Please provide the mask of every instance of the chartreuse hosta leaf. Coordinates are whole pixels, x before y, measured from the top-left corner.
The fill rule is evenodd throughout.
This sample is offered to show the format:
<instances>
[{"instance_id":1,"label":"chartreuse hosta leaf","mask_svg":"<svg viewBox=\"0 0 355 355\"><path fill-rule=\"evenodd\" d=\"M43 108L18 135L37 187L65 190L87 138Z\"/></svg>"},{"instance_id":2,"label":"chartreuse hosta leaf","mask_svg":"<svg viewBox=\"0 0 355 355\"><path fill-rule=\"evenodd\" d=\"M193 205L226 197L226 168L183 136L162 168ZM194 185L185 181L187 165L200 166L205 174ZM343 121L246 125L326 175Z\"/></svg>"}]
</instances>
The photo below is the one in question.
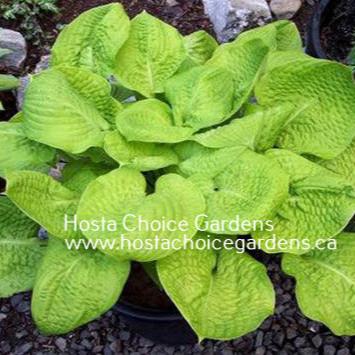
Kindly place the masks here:
<instances>
[{"instance_id":1,"label":"chartreuse hosta leaf","mask_svg":"<svg viewBox=\"0 0 355 355\"><path fill-rule=\"evenodd\" d=\"M262 40L258 39L242 42L241 43L235 42L224 44L218 47L211 59L206 64L206 66L215 67L221 70L221 69L228 70L233 79L235 88L234 93L233 112L236 112L247 100L251 94L253 88L261 72L263 64L268 53L269 49Z\"/></svg>"},{"instance_id":2,"label":"chartreuse hosta leaf","mask_svg":"<svg viewBox=\"0 0 355 355\"><path fill-rule=\"evenodd\" d=\"M283 256L282 268L286 273L296 278L296 295L298 303L302 311L307 317L326 324L334 334L341 336L347 335L351 336L355 334L355 265L354 261L355 247L355 233L342 233L336 237L337 246L333 249L315 250L301 256L286 254Z\"/></svg>"},{"instance_id":3,"label":"chartreuse hosta leaf","mask_svg":"<svg viewBox=\"0 0 355 355\"><path fill-rule=\"evenodd\" d=\"M206 32L202 30L191 33L191 34L184 37L184 45L186 49L187 53L187 57L179 69L179 73L180 72L187 70L195 66L204 64L208 60L211 58L214 52L217 48L218 44L215 39Z\"/></svg>"},{"instance_id":4,"label":"chartreuse hosta leaf","mask_svg":"<svg viewBox=\"0 0 355 355\"><path fill-rule=\"evenodd\" d=\"M204 64L207 60L211 58L214 52L217 48L218 44L214 38L206 32L202 30L191 33L190 35L184 37L184 43L187 50L187 55L195 64L200 65Z\"/></svg>"},{"instance_id":5,"label":"chartreuse hosta leaf","mask_svg":"<svg viewBox=\"0 0 355 355\"><path fill-rule=\"evenodd\" d=\"M122 111L117 117L116 125L119 131L129 142L132 141L164 143L176 143L186 140L194 133L192 128L174 125L174 119L170 107L166 104L156 99L148 99L134 103Z\"/></svg>"},{"instance_id":6,"label":"chartreuse hosta leaf","mask_svg":"<svg viewBox=\"0 0 355 355\"><path fill-rule=\"evenodd\" d=\"M297 105L308 101L310 105L286 128L279 138L278 146L291 150L297 153L308 153L326 159L333 159L349 146L355 135L355 122L354 118L355 106L355 86L353 82L351 69L341 64L325 60L314 59L305 55L298 55L296 60L288 60L290 55L286 52L276 54L280 63L284 55L287 63L281 64L268 72L257 84L255 89L258 102L265 106L272 106L288 102ZM329 85L330 81L334 84Z\"/></svg>"},{"instance_id":7,"label":"chartreuse hosta leaf","mask_svg":"<svg viewBox=\"0 0 355 355\"><path fill-rule=\"evenodd\" d=\"M298 112L295 112L293 105L287 104L267 109L261 109L256 112L246 116L232 120L229 124L221 126L193 136L193 140L209 148L221 148L237 146L245 146L257 151L264 151L273 147L283 129L297 116Z\"/></svg>"},{"instance_id":8,"label":"chartreuse hosta leaf","mask_svg":"<svg viewBox=\"0 0 355 355\"><path fill-rule=\"evenodd\" d=\"M254 330L261 324L264 319L273 313L275 301L273 286L267 275L265 267L247 254L238 253L234 250L227 250L223 249L218 251L210 249L199 250L190 248L179 251L157 262L159 279L164 289L196 333L201 341L205 338L224 340L236 338ZM195 244L199 239L194 239Z\"/></svg>"},{"instance_id":9,"label":"chartreuse hosta leaf","mask_svg":"<svg viewBox=\"0 0 355 355\"><path fill-rule=\"evenodd\" d=\"M252 236L259 241L266 252L287 252L297 254L303 254L321 243L337 235L347 224L355 212L355 192L351 184L340 176L306 159L286 150L272 150L267 152L267 156L275 161L290 177L290 183L289 196L282 205L278 208L276 216L272 217L273 231L258 231ZM271 239L287 241L281 245L267 241Z\"/></svg>"},{"instance_id":10,"label":"chartreuse hosta leaf","mask_svg":"<svg viewBox=\"0 0 355 355\"><path fill-rule=\"evenodd\" d=\"M34 282L38 265L42 257L44 244L35 236L39 226L25 215L6 197L0 197L0 297L9 297L16 293L27 291L32 289Z\"/></svg>"},{"instance_id":11,"label":"chartreuse hosta leaf","mask_svg":"<svg viewBox=\"0 0 355 355\"><path fill-rule=\"evenodd\" d=\"M169 174L157 179L155 193L146 196L146 182L143 175L136 170L125 168L120 168L100 177L91 183L84 192L79 203L78 214L78 220L92 221L105 219L107 221L116 221L117 227L112 229L107 228L103 231L96 231L92 230L84 231L84 235L91 240L109 240L114 241L114 248L102 248L103 252L114 256L120 259L130 259L140 261L150 261L160 259L174 252L173 248L165 248L162 241L168 239L177 248L181 247L185 234L187 239L191 239L196 234L195 220L196 216L204 212L205 206L204 199L197 187L179 175ZM188 221L188 226L184 232L180 230L173 231L160 229L154 232L151 228L139 228L138 216L149 223L154 220L180 221ZM153 243L154 248L149 248L147 243ZM142 244L147 247L138 247ZM124 236L126 242L122 241Z\"/></svg>"},{"instance_id":12,"label":"chartreuse hosta leaf","mask_svg":"<svg viewBox=\"0 0 355 355\"><path fill-rule=\"evenodd\" d=\"M48 170L50 165L55 157L55 150L47 146L31 140L27 138L24 132L22 123L8 122L0 122L0 176L4 177L8 173L12 171L28 169L41 170Z\"/></svg>"},{"instance_id":13,"label":"chartreuse hosta leaf","mask_svg":"<svg viewBox=\"0 0 355 355\"><path fill-rule=\"evenodd\" d=\"M173 108L174 120L176 125L183 125L187 127L191 127L196 131L202 128L211 126L225 120L231 115L233 110L235 89L233 78L230 72L222 68L205 66L200 66L173 77L167 83L165 89L165 93Z\"/></svg>"},{"instance_id":14,"label":"chartreuse hosta leaf","mask_svg":"<svg viewBox=\"0 0 355 355\"><path fill-rule=\"evenodd\" d=\"M76 191L80 193L84 191L87 185L98 177L107 173L112 169L103 164L99 164L90 162L83 160L79 160L77 161L72 161L66 164L63 171L61 181L63 186L69 189L69 190Z\"/></svg>"},{"instance_id":15,"label":"chartreuse hosta leaf","mask_svg":"<svg viewBox=\"0 0 355 355\"><path fill-rule=\"evenodd\" d=\"M121 110L120 104L110 96L110 86L103 78L85 69L63 67L59 67L42 72L33 78L26 92L25 101L23 110L24 116L24 126L27 136L31 139L65 151L71 153L81 153L91 147L98 147L103 146L104 132L110 129L110 122L114 122L116 114Z\"/></svg>"},{"instance_id":16,"label":"chartreuse hosta leaf","mask_svg":"<svg viewBox=\"0 0 355 355\"><path fill-rule=\"evenodd\" d=\"M49 176L41 173L28 171L12 172L7 177L7 185L6 192L8 197L28 216L42 226L51 234L59 238L72 238L76 237L78 233L73 230L72 225L65 229L65 214L70 221L76 212L80 194L66 188Z\"/></svg>"},{"instance_id":17,"label":"chartreuse hosta leaf","mask_svg":"<svg viewBox=\"0 0 355 355\"><path fill-rule=\"evenodd\" d=\"M152 97L157 93L163 92L163 88L165 81L175 73L186 57L183 39L176 29L143 11L132 20L129 37L119 52L116 61L116 75L123 85L138 92L147 97Z\"/></svg>"},{"instance_id":18,"label":"chartreuse hosta leaf","mask_svg":"<svg viewBox=\"0 0 355 355\"><path fill-rule=\"evenodd\" d=\"M316 160L317 163L334 172L341 175L355 186L355 168L354 170L355 164L355 138L349 147L344 150L341 154L334 158L329 160Z\"/></svg>"},{"instance_id":19,"label":"chartreuse hosta leaf","mask_svg":"<svg viewBox=\"0 0 355 355\"><path fill-rule=\"evenodd\" d=\"M109 310L117 301L129 274L130 266L128 262L120 262L101 253L89 250L69 250L62 241L51 239L45 256L38 272L32 298L32 312L35 322L40 330L46 334L65 334L76 328L93 320Z\"/></svg>"},{"instance_id":20,"label":"chartreuse hosta leaf","mask_svg":"<svg viewBox=\"0 0 355 355\"><path fill-rule=\"evenodd\" d=\"M78 17L61 32L52 49L52 65L59 65L63 64L71 66L85 67L98 73L104 76L112 74L117 54L119 50L127 39L129 34L130 22L121 4L111 4L98 7L85 12Z\"/></svg>"},{"instance_id":21,"label":"chartreuse hosta leaf","mask_svg":"<svg viewBox=\"0 0 355 355\"><path fill-rule=\"evenodd\" d=\"M302 52L302 40L299 32L296 25L292 21L282 20L280 21L276 21L272 23L265 26L260 27L244 32L238 36L235 42L241 44L251 40L260 39L268 46L270 50L284 51L295 50Z\"/></svg>"},{"instance_id":22,"label":"chartreuse hosta leaf","mask_svg":"<svg viewBox=\"0 0 355 355\"><path fill-rule=\"evenodd\" d=\"M265 221L273 217L279 207L287 197L288 191L288 177L278 165L270 159L249 150L239 151L234 148L227 148L218 152L224 152L229 159L223 159L223 155L216 156L217 153L206 154L201 158L199 163L195 161L196 166L194 175L190 178L202 191L206 200L206 220L208 224L209 231L213 233L234 234L248 234L253 227L254 221ZM238 215L240 221L247 221L243 227L229 224L230 221L236 220ZM180 165L180 170L192 173L191 168L186 171L188 160ZM214 220L220 221L227 220L228 224L219 223L218 231L213 225ZM199 166L204 170L198 173ZM208 166L208 170L204 167Z\"/></svg>"},{"instance_id":23,"label":"chartreuse hosta leaf","mask_svg":"<svg viewBox=\"0 0 355 355\"><path fill-rule=\"evenodd\" d=\"M179 160L177 155L170 146L161 144L137 142L129 142L117 131L107 133L104 146L105 151L122 166L127 166L142 171L147 171L159 169L171 165L177 164Z\"/></svg>"}]
</instances>

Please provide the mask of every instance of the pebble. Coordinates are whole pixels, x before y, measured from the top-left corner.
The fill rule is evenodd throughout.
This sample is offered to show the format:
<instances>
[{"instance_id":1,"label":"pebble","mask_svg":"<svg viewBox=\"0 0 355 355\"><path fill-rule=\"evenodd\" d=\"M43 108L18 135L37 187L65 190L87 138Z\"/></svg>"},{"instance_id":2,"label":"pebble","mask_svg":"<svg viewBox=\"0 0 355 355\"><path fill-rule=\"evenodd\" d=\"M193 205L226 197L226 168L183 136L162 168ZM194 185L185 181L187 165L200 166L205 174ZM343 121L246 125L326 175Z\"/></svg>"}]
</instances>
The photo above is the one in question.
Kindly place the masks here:
<instances>
[{"instance_id":1,"label":"pebble","mask_svg":"<svg viewBox=\"0 0 355 355\"><path fill-rule=\"evenodd\" d=\"M317 335L312 338L312 342L316 348L322 347L321 346L323 342L322 338L319 334Z\"/></svg>"},{"instance_id":2,"label":"pebble","mask_svg":"<svg viewBox=\"0 0 355 355\"><path fill-rule=\"evenodd\" d=\"M175 0L166 0L166 5L170 7L173 7L179 5L179 3Z\"/></svg>"},{"instance_id":3,"label":"pebble","mask_svg":"<svg viewBox=\"0 0 355 355\"><path fill-rule=\"evenodd\" d=\"M14 355L23 355L29 352L32 348L32 344L30 343L26 343L20 346L15 348Z\"/></svg>"},{"instance_id":4,"label":"pebble","mask_svg":"<svg viewBox=\"0 0 355 355\"><path fill-rule=\"evenodd\" d=\"M337 355L350 355L350 351L349 350L344 348L345 349L338 350L336 354Z\"/></svg>"},{"instance_id":5,"label":"pebble","mask_svg":"<svg viewBox=\"0 0 355 355\"><path fill-rule=\"evenodd\" d=\"M324 355L334 355L336 352L336 348L334 346L330 345L326 345L324 348Z\"/></svg>"},{"instance_id":6,"label":"pebble","mask_svg":"<svg viewBox=\"0 0 355 355\"><path fill-rule=\"evenodd\" d=\"M294 282L280 272L279 260L276 255L269 260L270 264L268 270L278 292L277 307L282 303L285 308L285 312L270 317L254 332L229 342L205 340L202 344L171 347L156 344L152 341L130 332L126 326L117 317L117 312L111 311L96 321L66 336L54 337L46 337L40 334L34 327L27 312L19 312L19 309L26 309L30 301L28 294L17 295L8 300L0 300L0 354L26 355L33 353L37 355L51 353L59 353L85 355L89 353L108 355L122 354L143 355L183 355L187 354L210 355L216 354L221 355L247 354L264 355L286 355L290 354L309 355L351 355L353 344L352 337L335 337L321 324L307 319L301 314L296 305L293 288ZM285 290L290 286L290 291Z\"/></svg>"},{"instance_id":7,"label":"pebble","mask_svg":"<svg viewBox=\"0 0 355 355\"><path fill-rule=\"evenodd\" d=\"M61 352L64 352L67 346L67 341L63 338L58 338L57 340L56 338L55 344Z\"/></svg>"},{"instance_id":8,"label":"pebble","mask_svg":"<svg viewBox=\"0 0 355 355\"><path fill-rule=\"evenodd\" d=\"M293 18L296 13L298 12L302 5L302 1L300 0L271 0L270 7L273 14L279 19L289 19Z\"/></svg>"}]
</instances>

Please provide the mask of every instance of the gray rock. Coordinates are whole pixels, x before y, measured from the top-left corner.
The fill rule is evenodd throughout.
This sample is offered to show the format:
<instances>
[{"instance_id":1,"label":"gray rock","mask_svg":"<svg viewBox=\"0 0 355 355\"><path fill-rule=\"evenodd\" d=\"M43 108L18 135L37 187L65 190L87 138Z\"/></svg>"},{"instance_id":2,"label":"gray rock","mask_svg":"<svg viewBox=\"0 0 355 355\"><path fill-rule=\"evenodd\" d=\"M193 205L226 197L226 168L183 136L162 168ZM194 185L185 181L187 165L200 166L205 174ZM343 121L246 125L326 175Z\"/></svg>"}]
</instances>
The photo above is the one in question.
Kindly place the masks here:
<instances>
[{"instance_id":1,"label":"gray rock","mask_svg":"<svg viewBox=\"0 0 355 355\"><path fill-rule=\"evenodd\" d=\"M49 68L50 61L51 57L50 55L45 55L41 57L39 62L36 65L35 70L34 68L34 73L37 74Z\"/></svg>"},{"instance_id":2,"label":"gray rock","mask_svg":"<svg viewBox=\"0 0 355 355\"><path fill-rule=\"evenodd\" d=\"M4 67L10 70L19 71L22 67L27 55L27 47L26 42L24 38L21 33L8 29L0 28L0 48L9 50L9 53L0 58L0 66Z\"/></svg>"},{"instance_id":3,"label":"gray rock","mask_svg":"<svg viewBox=\"0 0 355 355\"><path fill-rule=\"evenodd\" d=\"M30 75L26 75L26 76L20 78L20 82L18 87L16 91L16 102L17 108L20 112L22 110L25 94L25 92L30 81Z\"/></svg>"},{"instance_id":4,"label":"gray rock","mask_svg":"<svg viewBox=\"0 0 355 355\"><path fill-rule=\"evenodd\" d=\"M178 3L176 0L166 0L166 5L170 7L173 7L179 4Z\"/></svg>"},{"instance_id":5,"label":"gray rock","mask_svg":"<svg viewBox=\"0 0 355 355\"><path fill-rule=\"evenodd\" d=\"M272 0L270 4L270 5L271 10L275 16L279 19L289 19L293 18L296 13L298 12L301 7L302 3L301 0Z\"/></svg>"},{"instance_id":6,"label":"gray rock","mask_svg":"<svg viewBox=\"0 0 355 355\"><path fill-rule=\"evenodd\" d=\"M336 348L334 346L330 345L326 345L324 348L324 355L334 355L336 351Z\"/></svg>"},{"instance_id":7,"label":"gray rock","mask_svg":"<svg viewBox=\"0 0 355 355\"><path fill-rule=\"evenodd\" d=\"M221 42L227 42L235 38L243 31L249 28L260 26L271 20L271 13L266 0L203 0L206 14L210 17L212 23L218 39Z\"/></svg>"},{"instance_id":8,"label":"gray rock","mask_svg":"<svg viewBox=\"0 0 355 355\"><path fill-rule=\"evenodd\" d=\"M302 348L304 349L299 349L298 353L300 354L298 355L317 355L319 354L318 351L312 348Z\"/></svg>"},{"instance_id":9,"label":"gray rock","mask_svg":"<svg viewBox=\"0 0 355 355\"><path fill-rule=\"evenodd\" d=\"M26 343L22 345L15 348L14 354L17 355L23 355L28 353L32 348L32 344L30 343Z\"/></svg>"},{"instance_id":10,"label":"gray rock","mask_svg":"<svg viewBox=\"0 0 355 355\"><path fill-rule=\"evenodd\" d=\"M64 352L67 346L67 342L66 339L59 337L61 338L56 339L55 344L61 352Z\"/></svg>"},{"instance_id":11,"label":"gray rock","mask_svg":"<svg viewBox=\"0 0 355 355\"><path fill-rule=\"evenodd\" d=\"M312 338L312 342L316 348L318 348L322 345L323 341L321 336L319 334L317 335Z\"/></svg>"},{"instance_id":12,"label":"gray rock","mask_svg":"<svg viewBox=\"0 0 355 355\"><path fill-rule=\"evenodd\" d=\"M343 348L345 349L341 349L337 351L336 355L350 355L350 353L349 349Z\"/></svg>"}]
</instances>

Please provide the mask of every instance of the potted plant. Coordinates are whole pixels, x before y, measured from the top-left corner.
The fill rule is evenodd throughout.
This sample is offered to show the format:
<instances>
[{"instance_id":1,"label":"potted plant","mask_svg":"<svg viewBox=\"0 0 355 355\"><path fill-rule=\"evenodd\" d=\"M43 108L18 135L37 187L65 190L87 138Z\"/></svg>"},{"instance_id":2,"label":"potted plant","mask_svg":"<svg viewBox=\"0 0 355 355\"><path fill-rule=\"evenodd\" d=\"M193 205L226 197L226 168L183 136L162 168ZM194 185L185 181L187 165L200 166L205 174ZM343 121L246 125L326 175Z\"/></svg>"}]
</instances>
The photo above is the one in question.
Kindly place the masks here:
<instances>
[{"instance_id":1,"label":"potted plant","mask_svg":"<svg viewBox=\"0 0 355 355\"><path fill-rule=\"evenodd\" d=\"M206 33L201 30L183 38L174 28L143 11L130 22L121 5L115 3L93 9L81 15L63 30L53 47L50 69L32 77L25 95L23 111L0 127L0 175L6 178L6 196L1 198L0 297L8 297L15 293L33 289L32 314L37 327L43 334L64 334L98 317L116 304L128 279L132 261L141 263L155 282L162 288L201 341L206 338L225 340L236 338L257 328L274 310L275 294L264 265L253 258L247 250L260 249L268 253L283 253L283 269L298 280L296 292L301 309L308 317L325 323L336 334L355 335L353 279L354 272L355 235L342 232L352 217L355 203L353 162L355 127L355 90L350 69L338 63L314 59L304 54L299 34L293 22L281 21L242 34L234 42L220 46ZM157 329L162 341L174 342L166 327L182 324L180 316L147 314L122 303L118 308L137 328L150 321L165 325ZM65 163L60 180L53 179L47 172L59 160ZM48 241L36 237L39 226L48 231ZM145 331L147 337L157 336Z\"/></svg>"},{"instance_id":2,"label":"potted plant","mask_svg":"<svg viewBox=\"0 0 355 355\"><path fill-rule=\"evenodd\" d=\"M349 56L355 37L355 5L353 1L349 0L321 0L315 10L309 25L307 36L307 52L310 54L319 58L327 58L351 64Z\"/></svg>"}]
</instances>

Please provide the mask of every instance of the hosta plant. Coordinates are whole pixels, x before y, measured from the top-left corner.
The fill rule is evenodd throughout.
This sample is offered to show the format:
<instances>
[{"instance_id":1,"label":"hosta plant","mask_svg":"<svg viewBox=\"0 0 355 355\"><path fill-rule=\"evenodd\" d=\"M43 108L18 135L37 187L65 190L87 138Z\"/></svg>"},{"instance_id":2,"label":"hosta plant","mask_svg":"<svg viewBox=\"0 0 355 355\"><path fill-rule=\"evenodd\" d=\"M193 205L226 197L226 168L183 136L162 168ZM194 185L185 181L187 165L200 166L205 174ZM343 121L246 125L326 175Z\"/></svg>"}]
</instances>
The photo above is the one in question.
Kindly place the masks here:
<instances>
[{"instance_id":1,"label":"hosta plant","mask_svg":"<svg viewBox=\"0 0 355 355\"><path fill-rule=\"evenodd\" d=\"M355 335L355 235L342 232L352 217L355 205L354 145L355 127L355 89L350 68L331 61L313 59L303 53L299 34L292 22L281 21L244 33L231 43L220 45L203 30L184 37L174 28L145 12L130 20L120 4L109 4L84 13L62 31L53 47L50 68L32 77L26 93L23 109L11 121L0 125L0 175L7 180L6 192L0 201L0 297L32 289L32 315L38 327L45 335L66 333L100 316L117 303L130 271L130 262L136 261L155 269L158 281L200 339L233 339L254 330L274 311L275 295L265 267L248 253L228 248L193 248L202 241L227 239L256 241L265 253L283 252L283 270L297 279L296 295L300 306L306 316L324 323L337 335ZM165 239L176 242L177 248L129 248L122 237L131 242L161 241L162 236L149 229L136 232L137 219L130 219L129 230L123 228L122 221L126 215L141 216L145 221L164 220L187 222L184 233L172 229L163 234ZM273 221L273 230L263 230L259 224L243 228L231 228L236 216L245 221ZM79 222L92 221L91 228L77 228L74 222L64 229L65 218ZM336 250L315 248L320 237L325 245L331 240L338 242ZM95 228L94 221L116 221L116 228ZM58 162L64 167L61 176L54 179L49 172ZM268 242L272 238L286 241L286 248L271 248ZM68 248L68 242L91 241L90 247ZM40 226L48 232L48 240L37 237ZM115 248L104 248L104 242L114 242ZM287 242L292 239L301 242L299 247ZM183 239L191 242L186 248ZM202 216L196 225L196 216Z\"/></svg>"}]
</instances>

